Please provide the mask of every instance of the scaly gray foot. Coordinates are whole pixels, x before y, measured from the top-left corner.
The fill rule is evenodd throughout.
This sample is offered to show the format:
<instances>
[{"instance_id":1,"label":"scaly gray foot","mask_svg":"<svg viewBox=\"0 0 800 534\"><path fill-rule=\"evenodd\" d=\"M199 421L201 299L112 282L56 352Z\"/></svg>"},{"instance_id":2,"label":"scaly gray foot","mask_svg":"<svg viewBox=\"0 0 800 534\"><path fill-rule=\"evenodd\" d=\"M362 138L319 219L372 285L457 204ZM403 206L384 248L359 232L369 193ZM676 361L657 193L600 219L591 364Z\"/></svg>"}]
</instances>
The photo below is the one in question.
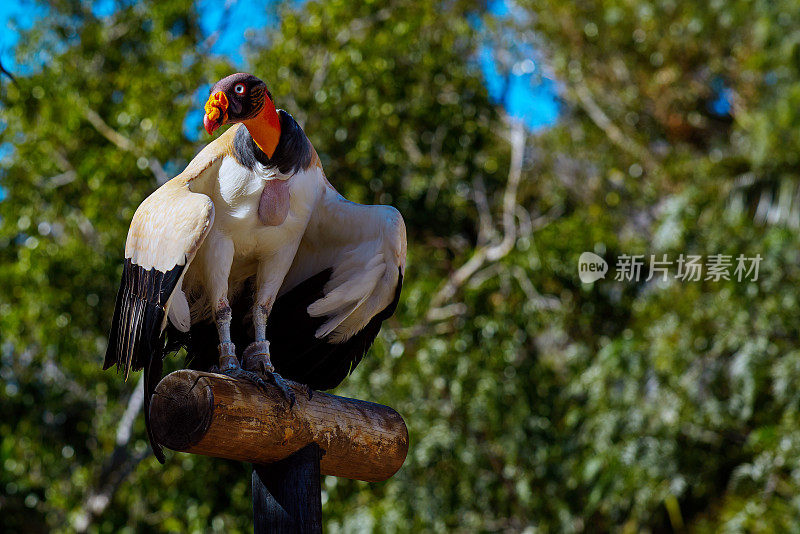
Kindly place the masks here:
<instances>
[{"instance_id":1,"label":"scaly gray foot","mask_svg":"<svg viewBox=\"0 0 800 534\"><path fill-rule=\"evenodd\" d=\"M257 373L250 370L243 369L240 365L235 353L235 347L233 343L228 342L219 344L218 348L220 356L219 365L210 368L211 372L222 374L238 380L242 380L250 382L254 384L265 392L269 392L270 388L265 380ZM276 384L279 388L283 391L280 385Z\"/></svg>"},{"instance_id":2,"label":"scaly gray foot","mask_svg":"<svg viewBox=\"0 0 800 534\"><path fill-rule=\"evenodd\" d=\"M268 342L264 341L258 341L250 344L245 350L242 357L244 370L263 378L272 383L281 390L282 395L289 403L291 409L294 405L296 400L294 392L285 379L276 373L270 359Z\"/></svg>"}]
</instances>

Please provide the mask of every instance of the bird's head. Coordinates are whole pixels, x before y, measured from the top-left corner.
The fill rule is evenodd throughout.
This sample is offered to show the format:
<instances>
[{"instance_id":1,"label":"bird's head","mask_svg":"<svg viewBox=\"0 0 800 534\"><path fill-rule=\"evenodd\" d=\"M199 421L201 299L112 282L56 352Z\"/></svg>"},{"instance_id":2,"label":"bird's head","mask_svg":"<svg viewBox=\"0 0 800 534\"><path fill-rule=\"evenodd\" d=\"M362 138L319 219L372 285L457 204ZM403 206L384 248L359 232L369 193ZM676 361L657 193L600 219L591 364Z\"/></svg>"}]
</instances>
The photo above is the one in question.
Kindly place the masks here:
<instances>
[{"instance_id":1,"label":"bird's head","mask_svg":"<svg viewBox=\"0 0 800 534\"><path fill-rule=\"evenodd\" d=\"M272 97L264 82L250 73L236 73L219 80L212 88L205 106L204 126L209 135L222 125L242 122L246 125L257 144L271 158L280 136L280 124Z\"/></svg>"}]
</instances>

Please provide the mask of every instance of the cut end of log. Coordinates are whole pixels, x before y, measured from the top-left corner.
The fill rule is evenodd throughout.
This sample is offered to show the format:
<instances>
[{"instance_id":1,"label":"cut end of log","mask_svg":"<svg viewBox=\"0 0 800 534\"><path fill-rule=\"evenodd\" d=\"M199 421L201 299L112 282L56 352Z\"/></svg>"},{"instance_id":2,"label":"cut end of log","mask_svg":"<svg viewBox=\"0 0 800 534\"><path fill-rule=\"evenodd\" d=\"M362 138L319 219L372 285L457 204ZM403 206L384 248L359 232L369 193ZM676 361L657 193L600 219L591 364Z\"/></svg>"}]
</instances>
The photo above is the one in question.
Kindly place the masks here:
<instances>
[{"instance_id":1,"label":"cut end of log","mask_svg":"<svg viewBox=\"0 0 800 534\"><path fill-rule=\"evenodd\" d=\"M406 458L409 443L408 430L401 416L392 408L374 403L317 392L309 400L305 387L291 382L297 401L291 409L279 390L264 392L252 383L236 380L223 375L190 370L180 370L166 376L157 386L150 405L150 421L156 439L169 449L260 464L268 464L285 458L311 443L317 443L323 451L320 467L323 474L374 482L387 479L397 472Z\"/></svg>"},{"instance_id":2,"label":"cut end of log","mask_svg":"<svg viewBox=\"0 0 800 534\"><path fill-rule=\"evenodd\" d=\"M171 374L167 387L162 387L163 380L156 389L151 400L150 413L158 416L150 418L154 434L160 443L173 450L184 451L199 442L209 429L213 415L214 395L206 377L181 371Z\"/></svg>"}]
</instances>

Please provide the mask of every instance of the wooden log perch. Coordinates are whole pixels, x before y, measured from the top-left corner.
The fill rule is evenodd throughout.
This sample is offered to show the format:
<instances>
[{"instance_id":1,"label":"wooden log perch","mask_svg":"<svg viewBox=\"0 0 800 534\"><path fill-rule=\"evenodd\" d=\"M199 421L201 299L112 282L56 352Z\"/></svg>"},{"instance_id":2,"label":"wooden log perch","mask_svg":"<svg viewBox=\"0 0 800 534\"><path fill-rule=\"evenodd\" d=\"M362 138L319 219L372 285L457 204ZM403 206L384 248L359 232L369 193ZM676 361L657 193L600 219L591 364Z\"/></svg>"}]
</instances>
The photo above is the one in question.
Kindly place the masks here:
<instances>
[{"instance_id":1,"label":"wooden log perch","mask_svg":"<svg viewBox=\"0 0 800 534\"><path fill-rule=\"evenodd\" d=\"M373 482L389 479L402 465L407 455L409 441L407 428L401 416L390 407L315 391L309 400L304 386L290 382L297 400L292 409L276 387L265 393L252 383L233 379L223 375L190 370L179 370L168 375L158 384L150 404L150 420L155 437L160 443L173 450L261 464L268 464L285 458L312 443L318 444L323 454L319 465L322 474Z\"/></svg>"}]
</instances>

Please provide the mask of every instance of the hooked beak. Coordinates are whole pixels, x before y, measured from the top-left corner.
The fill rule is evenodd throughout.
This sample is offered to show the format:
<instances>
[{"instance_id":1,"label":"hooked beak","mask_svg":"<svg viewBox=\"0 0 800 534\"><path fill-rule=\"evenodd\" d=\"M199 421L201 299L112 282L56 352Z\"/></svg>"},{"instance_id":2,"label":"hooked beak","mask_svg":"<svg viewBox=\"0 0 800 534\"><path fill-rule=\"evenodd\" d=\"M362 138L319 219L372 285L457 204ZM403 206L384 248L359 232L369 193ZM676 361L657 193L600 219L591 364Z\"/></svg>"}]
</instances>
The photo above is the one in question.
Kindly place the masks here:
<instances>
[{"instance_id":1,"label":"hooked beak","mask_svg":"<svg viewBox=\"0 0 800 534\"><path fill-rule=\"evenodd\" d=\"M209 135L226 122L227 118L228 104L228 100L224 92L220 91L211 95L205 105L205 113L203 121L205 129Z\"/></svg>"}]
</instances>

